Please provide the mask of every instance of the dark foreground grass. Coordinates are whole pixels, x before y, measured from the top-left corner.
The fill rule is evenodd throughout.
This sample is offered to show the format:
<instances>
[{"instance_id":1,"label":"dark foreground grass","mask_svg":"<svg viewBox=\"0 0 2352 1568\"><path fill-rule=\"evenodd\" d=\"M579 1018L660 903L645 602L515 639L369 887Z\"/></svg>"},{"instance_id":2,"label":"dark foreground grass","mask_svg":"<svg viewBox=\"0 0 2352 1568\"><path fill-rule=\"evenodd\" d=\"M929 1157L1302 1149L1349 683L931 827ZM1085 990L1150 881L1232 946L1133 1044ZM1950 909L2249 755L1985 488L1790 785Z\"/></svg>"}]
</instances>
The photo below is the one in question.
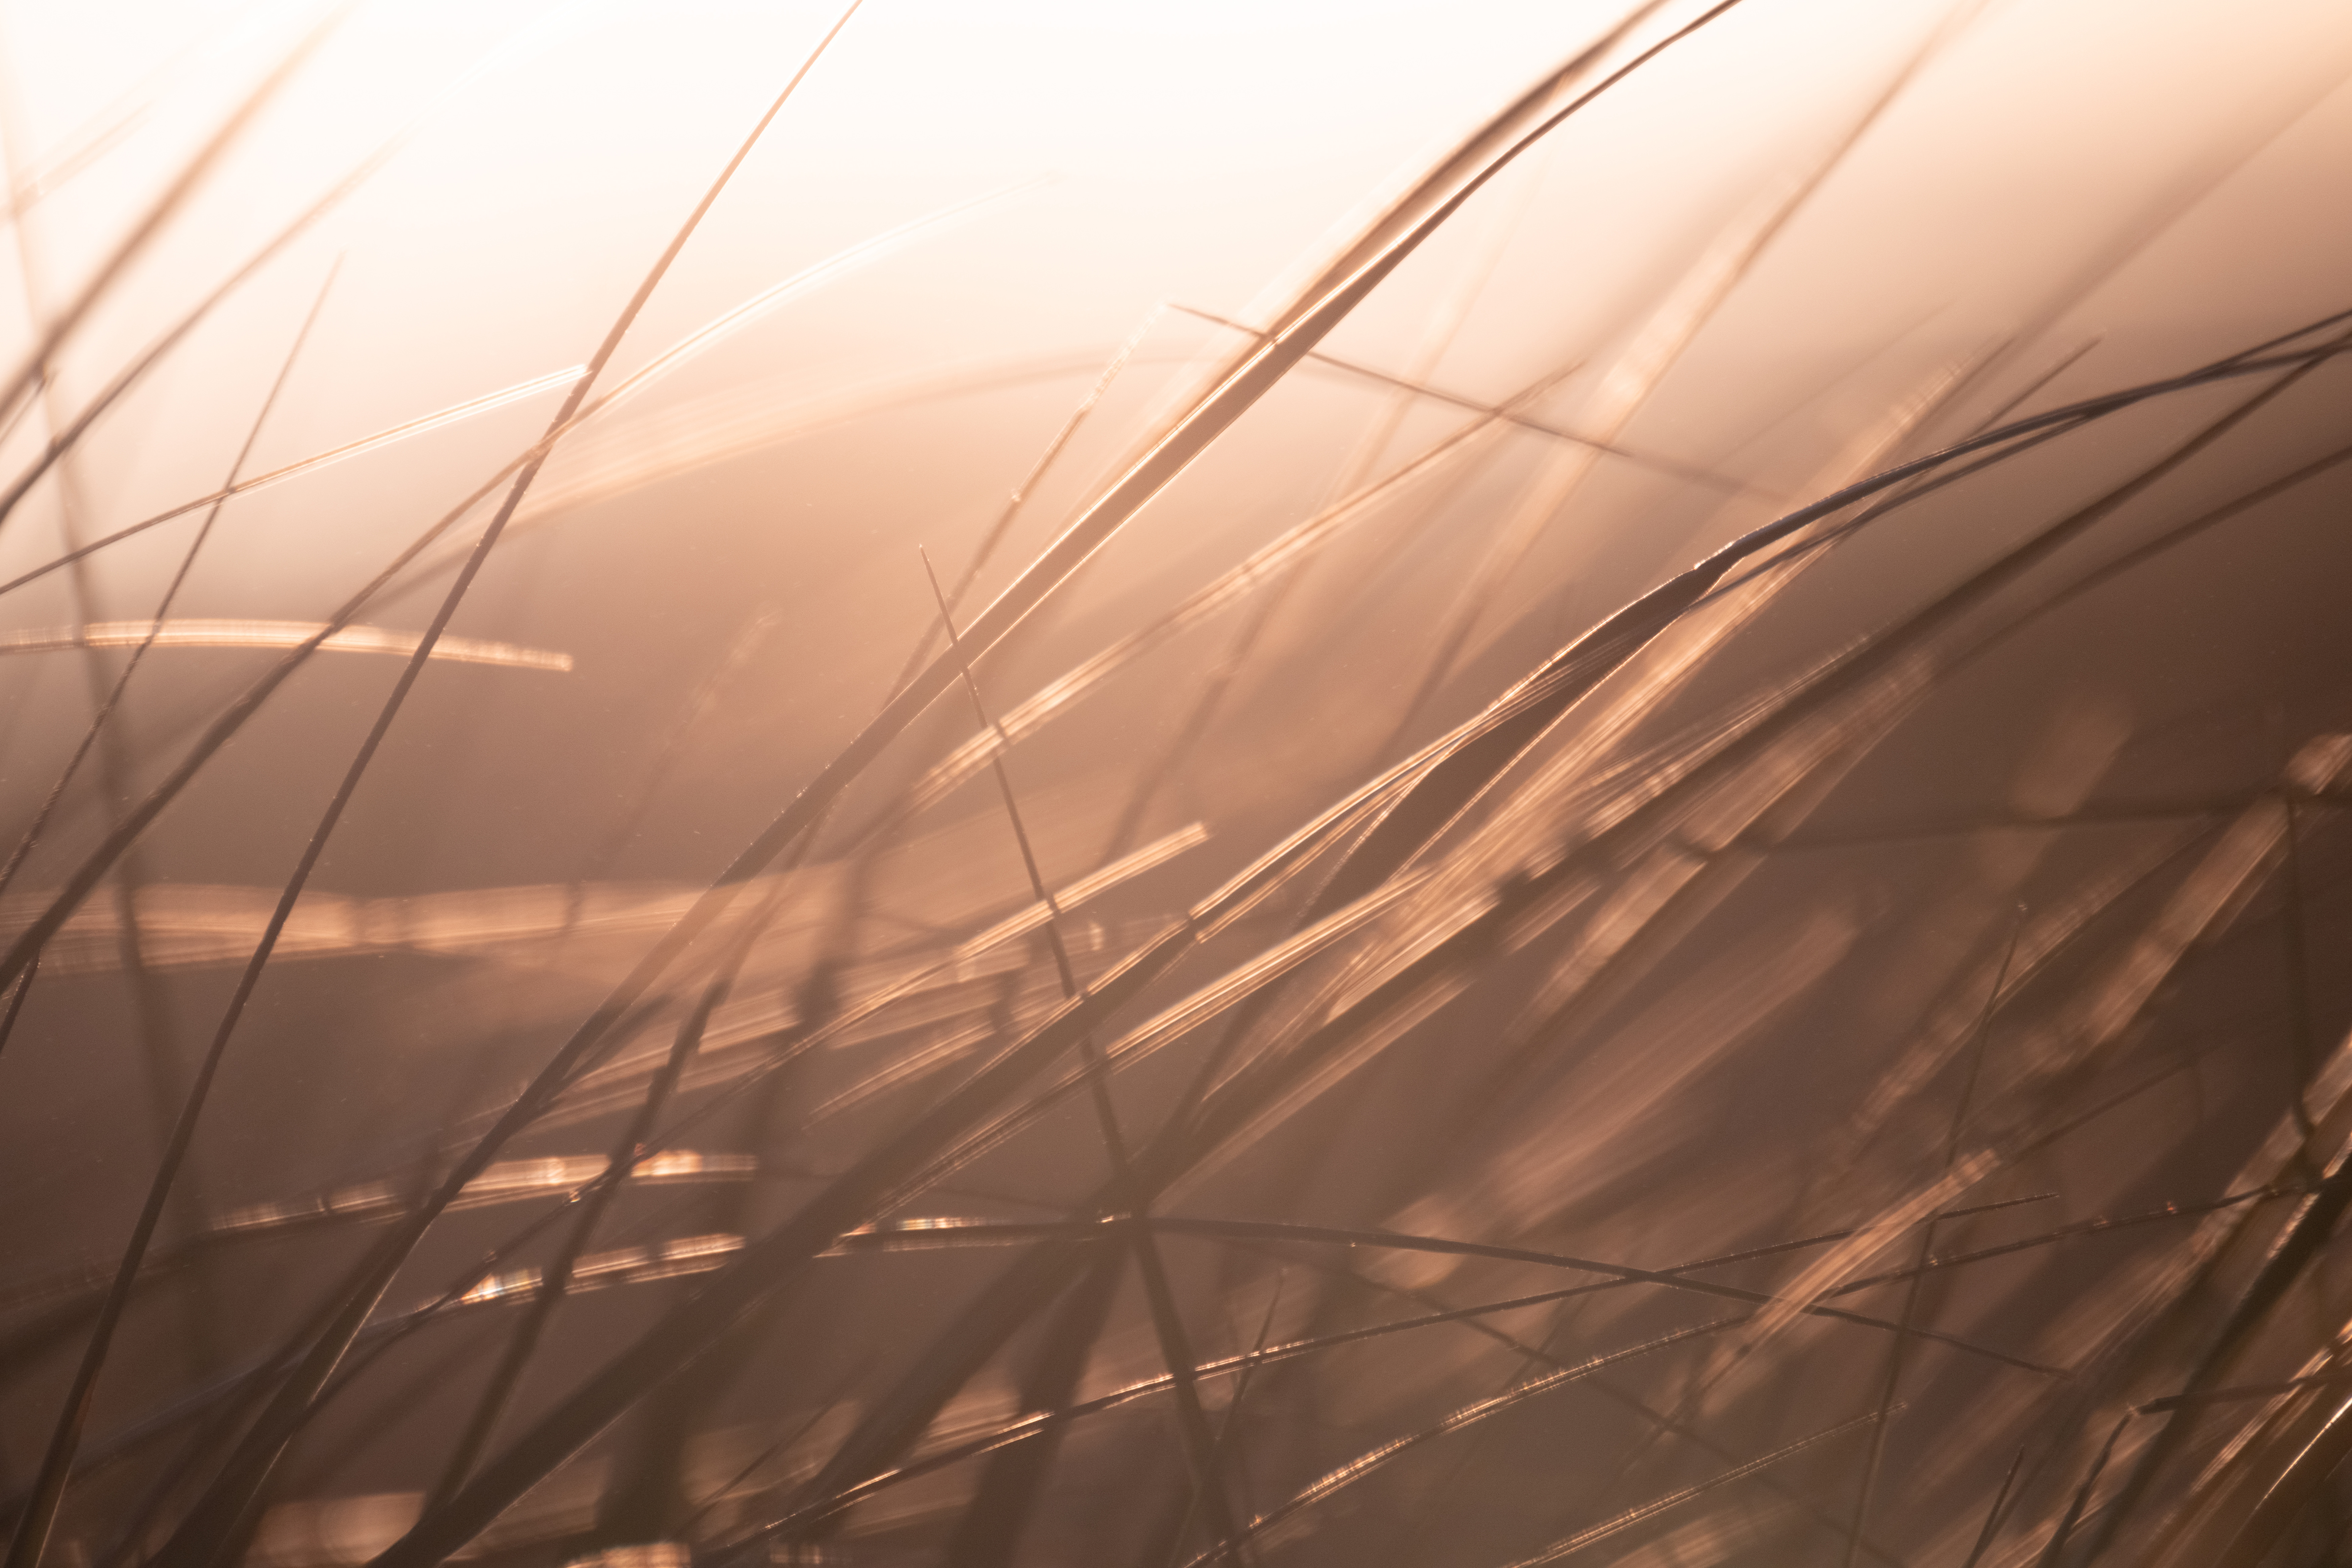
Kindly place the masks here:
<instances>
[{"instance_id":1,"label":"dark foreground grass","mask_svg":"<svg viewBox=\"0 0 2352 1568\"><path fill-rule=\"evenodd\" d=\"M0 591L89 577L154 528L195 516L148 628L51 758L0 879L49 879L9 904L0 1068L58 1047L25 1026L91 982L75 942L110 932L167 1083L171 1015L205 1003L125 1238L26 1243L0 1343L10 1418L10 1565L1104 1561L1680 1563L1823 1559L1852 1564L2331 1563L2346 1453L2337 1228L2352 1190L2343 770L2352 710L2325 658L2231 699L2270 715L2225 788L2188 742L2082 716L2067 670L2164 668L2166 574L2344 561L2325 522L2341 511L2350 310L2296 325L2260 313L2244 346L2063 400L2049 388L2097 383L2096 353L2000 342L1815 452L1815 480L1761 521L1710 510L1696 563L1536 586L1570 519L1634 534L1603 479L1638 476L1714 509L1754 504L1738 452L1699 461L1642 423L1760 285L1778 247L1977 20L1943 16L1778 197L1718 233L1621 342L1585 346L1499 397L1450 390L1438 374L1456 318L1406 374L1329 341L1470 203L1581 112L1656 79L1738 8L1635 6L1404 186L1225 355L1138 426L1118 400L1175 312L1154 312L1014 468L870 712L765 802L714 878L629 897L608 880L638 838L690 816L666 793L787 605L730 633L527 928L517 898L390 909L318 939L331 962L389 953L580 981L549 1014L513 1023L507 980L454 992L478 1059L457 1108L341 1160L333 1184L217 1213L197 1171L338 828L410 713L437 646L532 496L592 421L621 419L614 356L743 163L856 15L833 19L574 371L522 384L562 397L541 432L158 753L133 755L126 694L148 689L225 507L265 486L511 401L515 388L256 474L257 444L330 296L321 291L217 489L32 565ZM339 633L421 587L438 592L355 746L334 757L289 872L247 913L192 906L238 953L234 980L185 986L143 853L212 783ZM1078 614L1095 571L1207 479L1244 420L1277 420L1307 366L1373 380L1388 399L1318 501L1155 597ZM0 522L64 481L104 416L382 162L382 153L314 204L74 410L45 397L51 365L322 42L332 16L249 93L43 322L10 416L40 437L1 493ZM1383 571L1456 569L1367 634ZM1381 680L1342 682L1370 635L1399 645Z\"/></svg>"}]
</instances>

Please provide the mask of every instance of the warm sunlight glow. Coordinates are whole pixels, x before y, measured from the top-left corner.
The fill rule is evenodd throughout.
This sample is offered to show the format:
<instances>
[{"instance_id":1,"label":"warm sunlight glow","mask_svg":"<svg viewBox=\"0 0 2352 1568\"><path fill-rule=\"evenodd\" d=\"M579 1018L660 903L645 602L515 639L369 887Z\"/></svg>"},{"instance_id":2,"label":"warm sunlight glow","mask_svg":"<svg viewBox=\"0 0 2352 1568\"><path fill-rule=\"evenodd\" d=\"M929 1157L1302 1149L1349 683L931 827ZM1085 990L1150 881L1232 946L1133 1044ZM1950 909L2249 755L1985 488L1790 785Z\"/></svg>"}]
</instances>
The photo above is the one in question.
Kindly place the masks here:
<instances>
[{"instance_id":1,"label":"warm sunlight glow","mask_svg":"<svg viewBox=\"0 0 2352 1568\"><path fill-rule=\"evenodd\" d=\"M2329 1568L2350 1545L2352 841L2352 17L2339 0L1513 0L1486 5L680 0L0 0L0 1534L7 1568Z\"/></svg>"}]
</instances>

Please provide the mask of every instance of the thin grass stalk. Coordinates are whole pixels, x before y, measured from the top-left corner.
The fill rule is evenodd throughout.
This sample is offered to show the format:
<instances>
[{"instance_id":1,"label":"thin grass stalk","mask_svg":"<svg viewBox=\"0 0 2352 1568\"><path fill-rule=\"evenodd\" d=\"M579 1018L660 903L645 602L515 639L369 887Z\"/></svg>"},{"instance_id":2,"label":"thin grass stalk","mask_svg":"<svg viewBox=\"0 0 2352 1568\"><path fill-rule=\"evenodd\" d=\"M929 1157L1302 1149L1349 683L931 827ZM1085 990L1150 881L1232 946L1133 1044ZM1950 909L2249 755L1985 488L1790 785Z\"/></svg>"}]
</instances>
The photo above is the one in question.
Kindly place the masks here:
<instances>
[{"instance_id":1,"label":"thin grass stalk","mask_svg":"<svg viewBox=\"0 0 2352 1568\"><path fill-rule=\"evenodd\" d=\"M2119 1416L2095 1456L2080 1486L2074 1492L2065 1510L2040 1553L2035 1557L2035 1568L2053 1568L2063 1560L2063 1554L2115 1449L2116 1443L2137 1413L2128 1410Z\"/></svg>"},{"instance_id":2,"label":"thin grass stalk","mask_svg":"<svg viewBox=\"0 0 2352 1568\"><path fill-rule=\"evenodd\" d=\"M451 1386L457 1370L496 1347L496 1338L487 1333L470 1338L460 1338L404 1382L388 1389L382 1398L352 1418L350 1433L339 1444L322 1445L320 1452L308 1457L299 1475L287 1478L283 1489L314 1491L324 1489L383 1439L397 1420L435 1392ZM102 1563L96 1568L111 1568Z\"/></svg>"},{"instance_id":3,"label":"thin grass stalk","mask_svg":"<svg viewBox=\"0 0 2352 1568\"><path fill-rule=\"evenodd\" d=\"M1918 1310L1921 1288L1927 1277L1926 1262L1931 1257L1936 1220L1931 1216L1922 1226L1918 1252L1920 1260L1908 1285L1897 1331L1890 1347L1879 1400L1872 1420L1871 1436L1843 1560L1843 1568L1854 1568L1860 1557L1884 1458L1887 1426L1896 1407L1895 1399L1904 1369L1905 1353Z\"/></svg>"},{"instance_id":4,"label":"thin grass stalk","mask_svg":"<svg viewBox=\"0 0 2352 1568\"><path fill-rule=\"evenodd\" d=\"M700 1043L713 1009L721 1002L760 927L751 926L679 1025L668 1057L651 1080L642 1102L607 1156L607 1177L591 1186L578 1215L543 1274L541 1287L481 1391L427 1500L427 1505L444 1500L461 1486L492 1433L546 1330L569 1290L573 1271L620 1188L619 1174L632 1164Z\"/></svg>"},{"instance_id":5,"label":"thin grass stalk","mask_svg":"<svg viewBox=\"0 0 2352 1568\"><path fill-rule=\"evenodd\" d=\"M1455 1255L1600 1273L1608 1277L1598 1282L1517 1300L1513 1306L1556 1300L1645 1284L1672 1283L1675 1277L1879 1234L1884 1226L1851 1226L1649 1270L1550 1252L1395 1232L1194 1216L1160 1216L1152 1222L1162 1230L1231 1242L1250 1250L1265 1250L1250 1244L1287 1241ZM2200 1203L2168 1203L2163 1208L2078 1222L2018 1239L1960 1253L1931 1256L1921 1264L1850 1279L1819 1294L1827 1300L2070 1239L2163 1222L2185 1220L2278 1197L2311 1195L2316 1186L2273 1184L2245 1189ZM1055 1237L1080 1239L1102 1234L1101 1222L1079 1219L1000 1221L926 1217L902 1230L884 1224L845 1233L832 1250L841 1255L1000 1246L1006 1239ZM1939 1223L2049 1200L2057 1194L2044 1194L1940 1210L1931 1217ZM1899 1323L1872 1318L1866 1325L1892 1331ZM1700 1286L1705 1293L1720 1294L1727 1287Z\"/></svg>"},{"instance_id":6,"label":"thin grass stalk","mask_svg":"<svg viewBox=\"0 0 2352 1568\"><path fill-rule=\"evenodd\" d=\"M58 192L100 161L147 119L152 103L137 101L172 71L169 65L82 122L62 139L59 150L44 164L27 171L12 171L5 205L0 206L0 223L16 224L47 196ZM17 84L8 83L12 98Z\"/></svg>"},{"instance_id":7,"label":"thin grass stalk","mask_svg":"<svg viewBox=\"0 0 2352 1568\"><path fill-rule=\"evenodd\" d=\"M944 595L949 619L991 561L1038 485L1104 397L1162 314L1162 307L1155 307L1114 353L1090 387L1007 496L1007 500L981 539L952 591ZM894 691L912 681L929 658L934 634L927 627L893 688Z\"/></svg>"},{"instance_id":8,"label":"thin grass stalk","mask_svg":"<svg viewBox=\"0 0 2352 1568\"><path fill-rule=\"evenodd\" d=\"M709 670L664 737L657 742L617 816L573 880L569 924L579 920L586 885L604 879L635 836L654 798L684 755L696 729L713 711L727 683L741 671L768 633L782 620L780 612L772 608L758 611L737 633L718 663Z\"/></svg>"},{"instance_id":9,"label":"thin grass stalk","mask_svg":"<svg viewBox=\"0 0 2352 1568\"><path fill-rule=\"evenodd\" d=\"M1521 179L1515 202L1503 217L1491 220L1484 249L1444 296L1426 325L1404 376L1389 381L1389 395L1378 417L1359 437L1333 478L1325 486L1314 512L1322 514L1369 479L1444 354L1454 345L1473 303L1484 289L1524 213L1534 186L1531 175ZM1304 559L1286 568L1234 634L1207 675L1163 753L1146 763L1111 834L1109 847L1114 855L1133 841L1153 800L1171 777L1179 773L1207 731L1233 683L1253 654L1265 631L1309 568ZM1316 363L1331 363L1318 350Z\"/></svg>"},{"instance_id":10,"label":"thin grass stalk","mask_svg":"<svg viewBox=\"0 0 2352 1568\"><path fill-rule=\"evenodd\" d=\"M1557 424L1531 413L1452 391L1423 378L1385 371L1318 348L1306 356L1307 363L1325 366L1412 397L1448 405L1469 415L1492 418L1549 441L1570 445L1699 487L1760 499L1784 500L1782 493L1733 475L1647 448L1607 441L1587 431ZM1263 342L1272 334L1227 317L1192 305L1173 304L1171 309ZM1563 374L1583 368L1580 362Z\"/></svg>"},{"instance_id":11,"label":"thin grass stalk","mask_svg":"<svg viewBox=\"0 0 2352 1568\"><path fill-rule=\"evenodd\" d=\"M2188 1220L2283 1196L2309 1195L2312 1189L2267 1185L2230 1194L2200 1203L2176 1204L2136 1214L2083 1221L2016 1240L1959 1253L1924 1257L1916 1265L1848 1279L1823 1294L1825 1300L1890 1284L1918 1279L1932 1273L2080 1237L2170 1221Z\"/></svg>"},{"instance_id":12,"label":"thin grass stalk","mask_svg":"<svg viewBox=\"0 0 2352 1568\"><path fill-rule=\"evenodd\" d=\"M1261 1365L1281 1299L1283 1276L1278 1274L1249 1354L1244 1361L1234 1388L1217 1427L1212 1462L1221 1469L1233 1463L1226 1457L1238 1444L1239 1415ZM1197 1490L1187 1499L1184 1512L1171 1538L1167 1566L1172 1568L1201 1510L1201 1493ZM1218 1533L1218 1554L1224 1557L1237 1554L1228 1529Z\"/></svg>"},{"instance_id":13,"label":"thin grass stalk","mask_svg":"<svg viewBox=\"0 0 2352 1568\"><path fill-rule=\"evenodd\" d=\"M1947 1148L1946 1169L1957 1166L1960 1143L1972 1106L1995 1012L2003 998L2010 970L2016 955L2017 941L2024 921L2025 907L2020 904L1979 1015L1969 1055L1969 1064L1956 1105Z\"/></svg>"},{"instance_id":14,"label":"thin grass stalk","mask_svg":"<svg viewBox=\"0 0 2352 1568\"><path fill-rule=\"evenodd\" d=\"M1167 1390L1169 1379L1163 1376L1136 1383L1067 1409L1035 1413L865 1479L843 1492L821 1495L733 1542L733 1555L762 1540L803 1534L811 1524L849 1508L871 1495L978 1457L1019 1450L1071 1420L1108 1411ZM1553 1301L1601 1287L1587 1286L1434 1311L1412 1318L1274 1346L1202 1364L1207 1375L1247 1375L1255 1369L1427 1326L1458 1322L1488 1335L1534 1363L1573 1374L1586 1364L1569 1362L1521 1342L1479 1321L1486 1317ZM1619 1398L1614 1390L1588 1373L1574 1380ZM1426 1303L1422 1293L1381 1285L1381 1290ZM1817 1509L1814 1515L1833 1529L1839 1521ZM1876 1547L1865 1547L1883 1562L1895 1561ZM1654 1422L1666 1419L1632 1401ZM1718 1445L1702 1443L1710 1451L1727 1458ZM1374 1283L1349 1273L1344 1277L1359 1284ZM1679 1267L1678 1270L1709 1266L1696 1263Z\"/></svg>"},{"instance_id":15,"label":"thin grass stalk","mask_svg":"<svg viewBox=\"0 0 2352 1568\"><path fill-rule=\"evenodd\" d=\"M1798 542L1743 572L1729 572L1695 603L1695 607L1805 555L1831 547L1906 504L2078 430L2142 401L2267 371L2318 363L2347 352L2342 345L2324 345L2297 352L2268 353L2280 345L2351 318L2352 312L2339 312L2316 321L2295 331L2176 377L2084 401L1982 431L1922 458L1898 466L1769 524L1745 539L1770 535L1741 552L1742 560L1780 543L1807 524L1889 489L1898 493Z\"/></svg>"},{"instance_id":16,"label":"thin grass stalk","mask_svg":"<svg viewBox=\"0 0 2352 1568\"><path fill-rule=\"evenodd\" d=\"M2291 1018L2290 1046L2296 1091L2291 1099L2290 1109L2297 1117L2306 1138L2315 1131L2304 1101L2304 1092L2323 1057L2314 1026L2305 916L2305 887L2298 802L2293 794L2282 790L2278 800L2284 816L2283 871L2284 914L2281 928L2283 956L2287 973L2286 991Z\"/></svg>"},{"instance_id":17,"label":"thin grass stalk","mask_svg":"<svg viewBox=\"0 0 2352 1568\"><path fill-rule=\"evenodd\" d=\"M1774 1294L1692 1279L1678 1271L1651 1270L1562 1254L1376 1230L1284 1223L1160 1215L1151 1223L1170 1234L1300 1242L1478 1258L1573 1269L1603 1275L1625 1283L1644 1283L1765 1307L1836 1320L1893 1334L1928 1338L1991 1361L2051 1378L2064 1377L2064 1370L2028 1360L1980 1343L1882 1318L1824 1306L1812 1296Z\"/></svg>"},{"instance_id":18,"label":"thin grass stalk","mask_svg":"<svg viewBox=\"0 0 2352 1568\"><path fill-rule=\"evenodd\" d=\"M720 1504L748 1483L751 1476L782 1454L788 1452L838 1407L846 1387L818 1405L815 1412L786 1436L762 1451L716 1489L683 1520L679 1533L691 1539L701 1522Z\"/></svg>"},{"instance_id":19,"label":"thin grass stalk","mask_svg":"<svg viewBox=\"0 0 2352 1568\"><path fill-rule=\"evenodd\" d=\"M1077 1284L1088 1265L1102 1268L1125 1253L1107 1237L1087 1241L1056 1237L1039 1243L982 1287L940 1335L915 1355L808 1482L795 1490L795 1505L755 1535L794 1540L812 1533L836 1511L831 1500L841 1499L844 1506L893 1483L884 1479L908 1467L903 1458L951 1395L1000 1351L1019 1328ZM1048 1428L1048 1419L1043 1415L1028 1418L1041 1433Z\"/></svg>"},{"instance_id":20,"label":"thin grass stalk","mask_svg":"<svg viewBox=\"0 0 2352 1568\"><path fill-rule=\"evenodd\" d=\"M2003 1516L2004 1507L2010 1498L2025 1458L2026 1445L2021 1445L2004 1475L1986 1514L1984 1521L1962 1568L1977 1568L1997 1533Z\"/></svg>"},{"instance_id":21,"label":"thin grass stalk","mask_svg":"<svg viewBox=\"0 0 2352 1568\"><path fill-rule=\"evenodd\" d=\"M1122 1230L1135 1258L1163 1358L1173 1383L1181 1433L1195 1494L1222 1541L1230 1535L1234 1520L1217 1468L1215 1442L1195 1388L1194 1359L1140 1195L1135 1187L1129 1148L1109 1093L1102 1050L1090 1032L1078 1041L1098 1132L1109 1164L1112 1186L1121 1193ZM997 731L1001 746L992 766L1034 900L1047 910L1045 932L1066 1002L1081 1001L1085 991L1074 970L1060 929L1060 911L1044 880L1002 754L1002 731ZM953 624L951 609L925 553L922 559L950 653L959 659L961 678L982 729L995 730Z\"/></svg>"}]
</instances>

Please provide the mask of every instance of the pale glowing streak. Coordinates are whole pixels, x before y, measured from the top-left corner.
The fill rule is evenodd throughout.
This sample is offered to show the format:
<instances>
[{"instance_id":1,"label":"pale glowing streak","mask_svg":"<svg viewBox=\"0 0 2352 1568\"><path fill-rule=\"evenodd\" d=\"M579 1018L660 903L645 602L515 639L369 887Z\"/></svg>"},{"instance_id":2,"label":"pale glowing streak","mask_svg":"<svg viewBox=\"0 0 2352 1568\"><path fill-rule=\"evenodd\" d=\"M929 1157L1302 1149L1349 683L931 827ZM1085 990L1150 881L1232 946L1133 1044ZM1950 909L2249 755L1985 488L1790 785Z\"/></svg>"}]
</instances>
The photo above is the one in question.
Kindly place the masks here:
<instances>
[{"instance_id":1,"label":"pale glowing streak","mask_svg":"<svg viewBox=\"0 0 2352 1568\"><path fill-rule=\"evenodd\" d=\"M78 648L152 646L161 647L283 648L298 647L327 629L325 623L224 619L95 623L85 626L37 629L0 635L0 656ZM429 657L451 661L560 672L571 671L573 661L568 653L445 635L437 640ZM368 626L348 626L327 637L319 644L320 650L413 657L421 640L416 634Z\"/></svg>"}]
</instances>

